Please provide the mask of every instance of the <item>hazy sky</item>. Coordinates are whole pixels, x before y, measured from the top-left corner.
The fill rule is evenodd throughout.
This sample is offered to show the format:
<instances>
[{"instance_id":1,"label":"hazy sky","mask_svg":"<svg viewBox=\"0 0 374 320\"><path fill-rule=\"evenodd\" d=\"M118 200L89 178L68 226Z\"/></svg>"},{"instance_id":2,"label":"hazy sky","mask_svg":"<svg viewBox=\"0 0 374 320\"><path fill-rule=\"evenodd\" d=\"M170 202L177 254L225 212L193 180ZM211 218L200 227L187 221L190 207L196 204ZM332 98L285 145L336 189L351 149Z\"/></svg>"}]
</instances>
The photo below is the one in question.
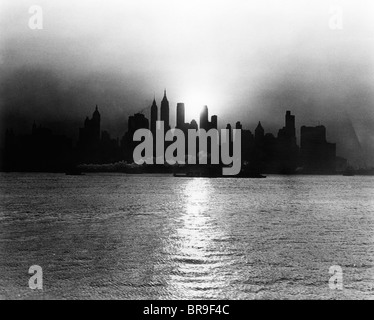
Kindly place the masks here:
<instances>
[{"instance_id":1,"label":"hazy sky","mask_svg":"<svg viewBox=\"0 0 374 320\"><path fill-rule=\"evenodd\" d=\"M266 131L276 134L284 123L284 114L289 108L296 116L298 134L301 125L326 125L329 142L337 142L339 154L356 163L374 165L374 7L371 0L332 1L300 0L287 1L245 0L109 0L102 1L86 0L32 0L0 0L0 99L1 135L6 127L14 127L17 132L29 132L33 119L61 133L66 126L69 136L76 136L86 116L92 114L96 103L102 115L102 128L110 131L114 137L123 135L127 127L127 116L149 106L155 92L158 105L166 87L170 104L173 125L176 102L186 102L187 120L197 119L201 105L208 105L210 115L217 113L220 127L239 120L252 132L260 119ZM29 29L29 7L39 5L43 11L43 30ZM332 15L331 6L337 6L343 10L343 30L333 30L328 26Z\"/></svg>"}]
</instances>

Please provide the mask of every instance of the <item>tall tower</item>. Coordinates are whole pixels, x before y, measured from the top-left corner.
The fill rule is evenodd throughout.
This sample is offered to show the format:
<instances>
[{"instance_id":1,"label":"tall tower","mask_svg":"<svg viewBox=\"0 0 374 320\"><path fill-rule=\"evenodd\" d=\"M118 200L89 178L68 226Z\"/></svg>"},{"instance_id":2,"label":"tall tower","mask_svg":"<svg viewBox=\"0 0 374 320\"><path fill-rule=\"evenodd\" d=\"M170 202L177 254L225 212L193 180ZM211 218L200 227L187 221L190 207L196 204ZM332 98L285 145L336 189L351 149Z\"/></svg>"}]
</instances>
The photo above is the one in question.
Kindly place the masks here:
<instances>
[{"instance_id":1,"label":"tall tower","mask_svg":"<svg viewBox=\"0 0 374 320\"><path fill-rule=\"evenodd\" d=\"M217 129L218 124L218 120L217 115L213 115L211 118L211 128L216 129Z\"/></svg>"},{"instance_id":2,"label":"tall tower","mask_svg":"<svg viewBox=\"0 0 374 320\"><path fill-rule=\"evenodd\" d=\"M95 141L99 141L100 139L100 124L101 118L100 114L98 110L98 106L96 104L96 107L92 117L92 123L93 137Z\"/></svg>"},{"instance_id":3,"label":"tall tower","mask_svg":"<svg viewBox=\"0 0 374 320\"><path fill-rule=\"evenodd\" d=\"M166 96L166 90L164 90L164 96L161 102L161 121L165 122L164 123L165 132L166 131L168 131L170 127L169 124L169 103Z\"/></svg>"},{"instance_id":4,"label":"tall tower","mask_svg":"<svg viewBox=\"0 0 374 320\"><path fill-rule=\"evenodd\" d=\"M264 137L264 130L261 124L261 122L259 122L258 125L255 130L255 140L258 141L262 141Z\"/></svg>"},{"instance_id":5,"label":"tall tower","mask_svg":"<svg viewBox=\"0 0 374 320\"><path fill-rule=\"evenodd\" d=\"M290 114L292 113L289 111L287 111L285 117L285 128L286 134L288 138L294 138L296 137L295 122L295 116Z\"/></svg>"},{"instance_id":6,"label":"tall tower","mask_svg":"<svg viewBox=\"0 0 374 320\"><path fill-rule=\"evenodd\" d=\"M151 131L154 137L156 133L156 122L158 119L158 108L156 102L154 97L154 99L151 108Z\"/></svg>"},{"instance_id":7,"label":"tall tower","mask_svg":"<svg viewBox=\"0 0 374 320\"><path fill-rule=\"evenodd\" d=\"M208 107L206 106L204 106L200 114L200 129L203 129L208 130Z\"/></svg>"},{"instance_id":8,"label":"tall tower","mask_svg":"<svg viewBox=\"0 0 374 320\"><path fill-rule=\"evenodd\" d=\"M176 128L181 129L183 130L185 125L185 107L184 103L178 103L177 106L177 115L176 124Z\"/></svg>"}]
</instances>

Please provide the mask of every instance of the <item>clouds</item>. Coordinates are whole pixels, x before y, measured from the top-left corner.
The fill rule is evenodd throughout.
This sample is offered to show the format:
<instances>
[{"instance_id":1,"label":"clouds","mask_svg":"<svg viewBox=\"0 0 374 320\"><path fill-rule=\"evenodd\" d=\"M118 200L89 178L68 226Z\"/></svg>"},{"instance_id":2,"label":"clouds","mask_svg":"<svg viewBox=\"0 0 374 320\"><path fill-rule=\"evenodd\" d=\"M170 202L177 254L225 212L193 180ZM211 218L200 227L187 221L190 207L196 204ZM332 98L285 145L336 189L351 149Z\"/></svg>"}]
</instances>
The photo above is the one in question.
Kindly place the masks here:
<instances>
[{"instance_id":1,"label":"clouds","mask_svg":"<svg viewBox=\"0 0 374 320\"><path fill-rule=\"evenodd\" d=\"M374 153L372 127L374 123L373 106L374 45L373 41L374 25L370 18L374 8L370 1L303 1L299 0L273 1L180 0L72 1L39 1L44 17L43 30L28 29L29 8L35 2L27 1L2 1L1 14L0 52L1 58L1 118L10 119L36 117L41 120L55 122L66 120L72 123L85 117L96 103L102 106L104 126L116 135L122 135L126 126L127 116L149 104L155 91L160 100L163 89L167 87L171 108L175 107L177 102L185 102L187 111L190 104L208 105L212 113L217 113L223 127L226 122L239 120L252 129L257 120L262 120L266 128L274 132L282 126L285 109L291 109L296 115L298 125L304 124L313 125L320 121L327 125L330 139L338 142L338 148L345 156L356 155L360 148L368 160ZM334 32L329 29L330 4L342 5L344 16L344 30ZM355 135L341 132L341 124L351 124L362 146L354 143Z\"/></svg>"}]
</instances>

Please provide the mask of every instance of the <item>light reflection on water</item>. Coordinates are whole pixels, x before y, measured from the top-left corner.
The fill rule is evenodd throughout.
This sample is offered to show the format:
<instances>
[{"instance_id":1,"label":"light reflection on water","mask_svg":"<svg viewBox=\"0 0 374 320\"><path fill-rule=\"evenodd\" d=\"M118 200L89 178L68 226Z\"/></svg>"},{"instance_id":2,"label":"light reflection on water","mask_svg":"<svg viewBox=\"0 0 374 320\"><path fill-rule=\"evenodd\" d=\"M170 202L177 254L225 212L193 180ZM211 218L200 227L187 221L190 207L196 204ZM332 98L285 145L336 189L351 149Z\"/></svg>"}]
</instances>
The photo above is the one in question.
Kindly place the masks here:
<instances>
[{"instance_id":1,"label":"light reflection on water","mask_svg":"<svg viewBox=\"0 0 374 320\"><path fill-rule=\"evenodd\" d=\"M330 299L353 298L373 299L374 293L374 181L373 177L306 176L288 177L270 176L266 179L219 179L175 178L169 176L91 175L74 177L56 174L1 174L0 187L0 298L55 298L182 299L229 299L326 298ZM29 277L27 270L33 264L42 265L44 275L44 292L31 291L27 285ZM343 267L345 288L342 292L331 291L328 286L329 268L332 264Z\"/></svg>"},{"instance_id":2,"label":"light reflection on water","mask_svg":"<svg viewBox=\"0 0 374 320\"><path fill-rule=\"evenodd\" d=\"M174 292L178 292L177 296L182 296L188 298L212 298L218 295L222 287L226 287L225 279L220 279L216 272L217 269L221 269L226 262L214 248L214 239L225 239L224 230L220 229L211 216L209 208L211 199L210 195L214 190L209 179L197 179L188 179L184 188L185 200L183 204L184 208L181 218L182 222L182 227L177 229L178 238L180 244L179 253L175 258L178 263L178 274L172 276L170 281L173 285Z\"/></svg>"}]
</instances>

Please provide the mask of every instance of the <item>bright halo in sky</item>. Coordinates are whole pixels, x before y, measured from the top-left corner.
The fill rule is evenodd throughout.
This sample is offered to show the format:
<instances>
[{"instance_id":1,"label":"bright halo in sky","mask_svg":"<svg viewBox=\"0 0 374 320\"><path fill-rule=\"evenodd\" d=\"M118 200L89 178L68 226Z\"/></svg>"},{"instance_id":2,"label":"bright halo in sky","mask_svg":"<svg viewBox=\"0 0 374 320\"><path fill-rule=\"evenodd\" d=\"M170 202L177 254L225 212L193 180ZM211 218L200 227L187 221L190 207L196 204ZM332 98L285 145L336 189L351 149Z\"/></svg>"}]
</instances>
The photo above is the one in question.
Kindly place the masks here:
<instances>
[{"instance_id":1,"label":"bright halo in sky","mask_svg":"<svg viewBox=\"0 0 374 320\"><path fill-rule=\"evenodd\" d=\"M195 92L196 93L192 92L189 94L185 95L185 97L183 101L185 105L185 118L186 122L190 122L193 118L194 119L198 122L199 122L200 114L204 106L207 105L209 109L209 118L212 114L211 109L212 111L212 104L213 102L211 98L210 99L208 94L207 94Z\"/></svg>"}]
</instances>

